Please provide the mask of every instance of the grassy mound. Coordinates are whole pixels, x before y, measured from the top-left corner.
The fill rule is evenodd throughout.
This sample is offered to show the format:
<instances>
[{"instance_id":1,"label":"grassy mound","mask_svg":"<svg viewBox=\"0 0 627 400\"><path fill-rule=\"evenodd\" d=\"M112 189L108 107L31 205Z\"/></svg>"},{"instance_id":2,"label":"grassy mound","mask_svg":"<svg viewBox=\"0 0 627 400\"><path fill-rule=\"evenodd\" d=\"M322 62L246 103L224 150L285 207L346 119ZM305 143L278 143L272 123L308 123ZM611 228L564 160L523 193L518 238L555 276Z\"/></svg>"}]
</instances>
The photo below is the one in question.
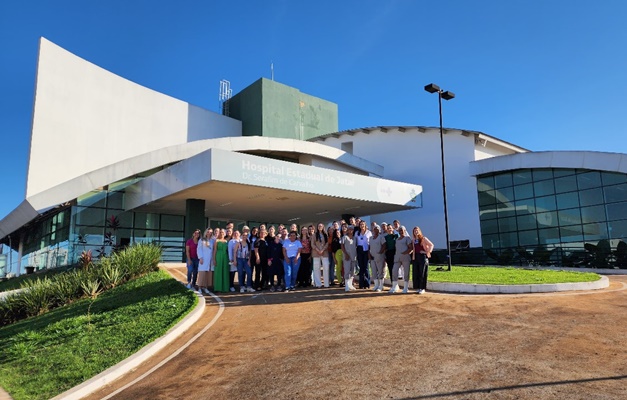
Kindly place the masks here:
<instances>
[{"instance_id":1,"label":"grassy mound","mask_svg":"<svg viewBox=\"0 0 627 400\"><path fill-rule=\"evenodd\" d=\"M50 398L81 383L131 355L163 334L187 314L197 303L196 296L163 271L156 271L102 293L95 299L86 298L43 314L0 328L0 385L15 399L45 399Z\"/></svg>"}]
</instances>

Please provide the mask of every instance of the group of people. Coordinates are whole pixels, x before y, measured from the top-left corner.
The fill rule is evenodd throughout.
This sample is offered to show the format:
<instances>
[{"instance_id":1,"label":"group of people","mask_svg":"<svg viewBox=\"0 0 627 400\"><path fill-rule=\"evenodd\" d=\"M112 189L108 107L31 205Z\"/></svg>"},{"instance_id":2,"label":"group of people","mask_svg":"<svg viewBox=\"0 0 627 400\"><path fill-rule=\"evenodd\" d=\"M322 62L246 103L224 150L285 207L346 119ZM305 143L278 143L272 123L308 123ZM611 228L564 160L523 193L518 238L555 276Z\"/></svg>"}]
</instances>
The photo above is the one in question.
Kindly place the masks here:
<instances>
[{"instance_id":1,"label":"group of people","mask_svg":"<svg viewBox=\"0 0 627 400\"><path fill-rule=\"evenodd\" d=\"M414 227L410 236L406 228L397 220L390 224L372 222L369 228L366 222L357 218L351 218L347 221L334 221L327 229L323 223L302 227L299 232L297 225L293 224L288 228L283 225L268 227L264 224L251 228L244 226L241 231L235 230L231 222L224 228L207 228L203 233L198 228L186 243L187 273L187 287L208 295L210 289L219 292L235 292L235 276L237 272L239 290L241 293L265 290L276 291L293 291L298 287L329 287L338 284L347 291L358 290L353 284L356 277L359 289L369 289L374 280L373 290L383 292L386 274L390 277L392 285L388 293L399 292L399 280L404 280L403 293L408 293L410 272L414 290L419 294L425 293L428 275L428 260L434 247L433 243L424 235L419 227Z\"/></svg>"}]
</instances>

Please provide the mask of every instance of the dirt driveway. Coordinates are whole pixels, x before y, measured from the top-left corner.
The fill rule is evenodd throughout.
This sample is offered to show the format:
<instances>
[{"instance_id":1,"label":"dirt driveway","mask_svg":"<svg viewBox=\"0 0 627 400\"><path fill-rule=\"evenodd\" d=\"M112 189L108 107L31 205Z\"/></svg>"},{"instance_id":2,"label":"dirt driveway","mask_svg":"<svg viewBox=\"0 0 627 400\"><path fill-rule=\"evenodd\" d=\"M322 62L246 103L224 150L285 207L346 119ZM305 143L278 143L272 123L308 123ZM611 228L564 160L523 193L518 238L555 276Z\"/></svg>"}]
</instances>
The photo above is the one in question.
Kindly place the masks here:
<instances>
[{"instance_id":1,"label":"dirt driveway","mask_svg":"<svg viewBox=\"0 0 627 400\"><path fill-rule=\"evenodd\" d=\"M422 295L393 295L359 291L346 294L340 289L310 289L291 293L219 294L226 307L219 320L186 350L152 374L113 397L117 399L331 399L627 399L627 276L611 277L610 288L595 291L520 295L457 295L433 293ZM200 322L169 351L172 352L205 326L218 311L216 300L209 298L210 305ZM120 387L150 367L144 366L115 384ZM111 386L89 398L100 399L116 389Z\"/></svg>"}]
</instances>

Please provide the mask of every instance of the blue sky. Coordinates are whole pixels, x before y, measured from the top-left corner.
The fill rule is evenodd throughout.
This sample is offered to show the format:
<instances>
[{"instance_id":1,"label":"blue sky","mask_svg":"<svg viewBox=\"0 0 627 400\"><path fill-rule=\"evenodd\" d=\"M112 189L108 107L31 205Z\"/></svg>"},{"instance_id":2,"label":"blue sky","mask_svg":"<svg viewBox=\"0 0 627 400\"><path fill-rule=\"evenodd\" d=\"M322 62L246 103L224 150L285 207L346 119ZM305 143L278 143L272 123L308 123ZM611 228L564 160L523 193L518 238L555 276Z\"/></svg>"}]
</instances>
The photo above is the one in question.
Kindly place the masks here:
<instances>
[{"instance_id":1,"label":"blue sky","mask_svg":"<svg viewBox=\"0 0 627 400\"><path fill-rule=\"evenodd\" d=\"M270 63L274 62L275 80L339 104L340 129L385 125L438 125L437 98L423 91L424 84L434 82L458 96L444 105L444 126L478 130L534 151L549 150L589 150L627 153L627 23L627 2L620 0L517 0L456 1L436 0L285 1L120 0L94 1L76 0L4 0L0 2L0 137L2 143L0 217L4 217L24 199L38 42L40 35L85 59L134 82L217 112L219 80L228 79L235 93L261 77L270 77ZM50 155L50 162L63 162L59 154Z\"/></svg>"}]
</instances>

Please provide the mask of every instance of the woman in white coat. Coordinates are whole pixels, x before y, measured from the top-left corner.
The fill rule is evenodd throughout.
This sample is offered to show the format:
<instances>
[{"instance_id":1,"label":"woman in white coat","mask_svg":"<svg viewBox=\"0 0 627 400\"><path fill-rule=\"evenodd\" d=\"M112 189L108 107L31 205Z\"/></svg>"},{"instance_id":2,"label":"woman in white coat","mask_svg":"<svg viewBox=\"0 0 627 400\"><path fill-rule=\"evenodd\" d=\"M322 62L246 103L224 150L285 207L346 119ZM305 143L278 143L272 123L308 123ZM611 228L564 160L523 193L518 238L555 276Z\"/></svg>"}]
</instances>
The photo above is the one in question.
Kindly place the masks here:
<instances>
[{"instance_id":1,"label":"woman in white coat","mask_svg":"<svg viewBox=\"0 0 627 400\"><path fill-rule=\"evenodd\" d=\"M213 231L211 228L207 228L198 244L197 250L199 261L197 284L201 293L209 294L209 290L213 285L213 273L212 269L213 251L215 240L213 237Z\"/></svg>"}]
</instances>

